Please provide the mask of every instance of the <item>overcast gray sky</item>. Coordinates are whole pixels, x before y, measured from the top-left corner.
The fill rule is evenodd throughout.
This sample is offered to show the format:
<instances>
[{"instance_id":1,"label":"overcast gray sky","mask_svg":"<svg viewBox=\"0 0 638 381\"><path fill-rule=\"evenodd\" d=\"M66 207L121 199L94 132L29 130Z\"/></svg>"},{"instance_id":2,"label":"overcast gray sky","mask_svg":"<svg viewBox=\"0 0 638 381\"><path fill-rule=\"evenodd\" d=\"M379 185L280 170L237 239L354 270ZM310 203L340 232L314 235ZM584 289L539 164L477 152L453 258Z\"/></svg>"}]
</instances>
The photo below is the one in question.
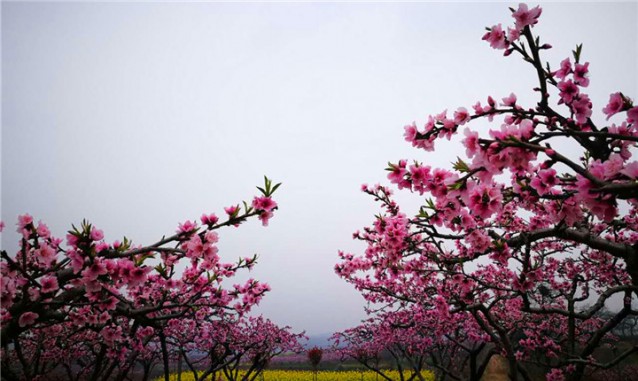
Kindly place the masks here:
<instances>
[{"instance_id":1,"label":"overcast gray sky","mask_svg":"<svg viewBox=\"0 0 638 381\"><path fill-rule=\"evenodd\" d=\"M281 207L267 229L254 221L238 228L221 230L220 254L228 260L258 252L260 261L250 275L271 284L272 290L257 310L278 322L316 335L350 327L363 318L363 298L332 272L339 250L361 252L364 246L351 240L351 233L371 223L378 206L358 190L363 183L385 182L385 163L403 158L424 160L433 165L446 166L464 151L453 141L430 156L403 142L403 126L414 121L421 124L428 114L470 105L491 95L500 99L514 90L522 104L533 105L534 73L517 57L505 58L481 39L485 26L511 23L508 8L518 3L188 3L2 3L2 60L1 215L8 227L3 234L2 247L14 252L17 238L13 228L17 215L27 212L49 224L55 234L62 237L71 224L86 218L103 229L109 242L126 236L143 245L173 231L179 221L197 218L203 211L223 215L223 207L252 198L264 174L283 184L275 198ZM590 61L591 83L589 90L597 121L611 91L638 97L638 6L633 3L546 3L536 32L555 47L545 55L555 67L579 43L584 43L584 60ZM399 199L415 209L418 201L403 194Z\"/></svg>"}]
</instances>

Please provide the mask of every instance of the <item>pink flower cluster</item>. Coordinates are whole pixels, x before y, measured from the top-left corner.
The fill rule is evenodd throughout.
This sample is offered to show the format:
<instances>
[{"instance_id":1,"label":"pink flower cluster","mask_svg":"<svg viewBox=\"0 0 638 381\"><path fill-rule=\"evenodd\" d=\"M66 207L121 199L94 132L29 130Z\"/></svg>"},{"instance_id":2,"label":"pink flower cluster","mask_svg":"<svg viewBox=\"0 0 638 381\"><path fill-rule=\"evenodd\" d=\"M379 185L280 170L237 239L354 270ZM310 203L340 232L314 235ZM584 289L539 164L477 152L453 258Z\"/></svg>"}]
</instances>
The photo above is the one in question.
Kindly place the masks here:
<instances>
[{"instance_id":1,"label":"pink flower cluster","mask_svg":"<svg viewBox=\"0 0 638 381\"><path fill-rule=\"evenodd\" d=\"M512 16L515 20L514 28L509 28L506 34L502 29L501 24L498 24L488 29L488 33L483 36L483 40L489 42L491 47L495 49L507 49L511 43L517 41L526 27L533 27L537 22L543 10L538 6L531 9L530 10L526 4L520 3L517 11L513 11ZM511 52L510 50L507 54L508 56Z\"/></svg>"}]
</instances>

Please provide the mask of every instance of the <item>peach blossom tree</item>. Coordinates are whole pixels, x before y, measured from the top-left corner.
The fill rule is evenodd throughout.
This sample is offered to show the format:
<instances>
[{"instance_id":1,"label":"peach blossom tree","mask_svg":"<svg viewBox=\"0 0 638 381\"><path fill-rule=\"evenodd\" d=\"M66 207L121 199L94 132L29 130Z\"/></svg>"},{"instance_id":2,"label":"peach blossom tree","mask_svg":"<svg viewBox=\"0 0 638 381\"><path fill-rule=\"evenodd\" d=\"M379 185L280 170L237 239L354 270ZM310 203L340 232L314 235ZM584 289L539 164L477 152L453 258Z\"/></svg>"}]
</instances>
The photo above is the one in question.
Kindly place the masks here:
<instances>
[{"instance_id":1,"label":"peach blossom tree","mask_svg":"<svg viewBox=\"0 0 638 381\"><path fill-rule=\"evenodd\" d=\"M542 53L553 47L532 32L543 10L522 4L512 11L513 23L505 28L500 23L489 28L482 39L511 58L517 56L528 64L537 83L533 90L537 97L536 104L522 105L514 93L497 100L489 95L486 102L458 108L450 115L445 111L429 116L423 126L412 124L405 127L405 140L418 149L431 153L440 139L459 139L464 152L449 168L434 168L420 161L401 160L388 164L388 178L398 189L423 196L423 204L415 214L406 214L392 197L393 190L385 186L363 186L363 190L381 204L383 211L370 226L354 236L368 245L363 255L341 253L335 272L360 290L369 302L388 305L385 309L419 306L424 311L435 311L442 322L458 314L467 314L481 328L487 343L508 359L510 380L531 379L533 370L543 369L548 380L581 380L588 373L613 367L638 350L638 346L631 346L610 360L601 360L601 349L614 344L613 330L626 319L638 313L635 303L638 289L638 163L633 156L638 138L638 108L628 96L618 91L610 95L608 104L599 109L606 118L601 124L593 120L594 107L586 91L590 83L589 62L583 62L582 44L556 66L542 60ZM598 312L615 301L617 307L603 319Z\"/></svg>"}]
</instances>

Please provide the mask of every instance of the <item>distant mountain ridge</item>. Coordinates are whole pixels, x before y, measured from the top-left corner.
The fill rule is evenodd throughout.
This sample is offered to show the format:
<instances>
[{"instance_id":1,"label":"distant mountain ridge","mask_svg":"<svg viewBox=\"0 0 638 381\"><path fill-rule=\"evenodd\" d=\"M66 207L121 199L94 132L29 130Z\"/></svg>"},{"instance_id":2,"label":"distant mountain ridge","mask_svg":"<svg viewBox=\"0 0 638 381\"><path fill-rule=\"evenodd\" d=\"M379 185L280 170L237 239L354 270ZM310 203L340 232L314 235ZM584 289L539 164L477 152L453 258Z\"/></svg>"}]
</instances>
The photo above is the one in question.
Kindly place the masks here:
<instances>
[{"instance_id":1,"label":"distant mountain ridge","mask_svg":"<svg viewBox=\"0 0 638 381\"><path fill-rule=\"evenodd\" d=\"M309 339L304 345L305 348L311 348L316 346L322 348L326 348L331 347L332 343L329 339L332 335L332 333L322 333L324 334L308 335Z\"/></svg>"}]
</instances>

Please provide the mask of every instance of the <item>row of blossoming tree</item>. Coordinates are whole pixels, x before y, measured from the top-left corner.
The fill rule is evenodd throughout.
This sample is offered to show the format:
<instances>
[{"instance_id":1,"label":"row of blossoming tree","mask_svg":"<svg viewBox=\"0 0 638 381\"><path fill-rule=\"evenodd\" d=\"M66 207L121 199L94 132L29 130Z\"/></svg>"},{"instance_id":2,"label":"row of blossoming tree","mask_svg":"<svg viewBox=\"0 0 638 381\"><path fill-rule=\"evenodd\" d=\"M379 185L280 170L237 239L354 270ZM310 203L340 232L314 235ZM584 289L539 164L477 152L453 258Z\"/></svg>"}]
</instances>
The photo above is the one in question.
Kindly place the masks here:
<instances>
[{"instance_id":1,"label":"row of blossoming tree","mask_svg":"<svg viewBox=\"0 0 638 381\"><path fill-rule=\"evenodd\" d=\"M437 140L454 138L461 130L466 159L458 158L451 169L433 168L416 160L410 164L405 160L389 164L389 178L397 187L426 197L417 214L409 217L392 198L392 190L385 186L363 187L363 191L380 203L383 210L371 226L353 235L368 245L363 255L340 253L336 274L354 285L373 306L372 317L362 325L334 335L345 354L376 370L379 353L389 353L402 365L411 368L412 379L425 364L435 369L440 379L480 379L492 354L500 354L507 360L510 380L530 380L541 371L548 380L580 380L589 374L613 368L638 350L636 343L615 345L620 327L638 314L638 161L631 159L638 141L638 109L624 93L613 93L603 111L607 118L601 126L592 120L593 105L585 91L589 84L589 62L582 62L580 45L554 69L540 57L543 51L552 47L532 33L542 11L522 4L511 12L515 22L506 30L499 24L489 28L483 39L506 56L521 56L537 80L537 104L525 107L513 93L498 102L489 96L486 105L478 102L469 110L461 106L449 117L445 111L429 117L423 128L413 124L405 127L405 139L420 150L433 151ZM499 121L495 128L486 123Z\"/></svg>"},{"instance_id":2,"label":"row of blossoming tree","mask_svg":"<svg viewBox=\"0 0 638 381\"><path fill-rule=\"evenodd\" d=\"M155 364L161 364L167 381L171 364L178 364L177 368L187 370L199 381L223 372L229 380L253 380L272 358L281 352L302 350L298 341L304 335L292 333L289 327L279 327L263 317L248 317L246 313L271 289L267 284L251 279L227 288L226 283L239 271L252 268L256 262L256 256L243 258L235 263L225 263L220 259L217 246L219 228L238 225L255 216L266 226L278 206L271 196L278 187L266 178L265 185L251 203L225 208L226 218L222 220L214 214L202 214L200 224L190 221L179 224L176 233L148 246L135 246L127 239L107 244L101 230L86 222L68 232L66 242L52 235L47 226L28 215L19 216L18 231L21 237L18 252L14 255L1 251L1 300L2 380L60 379L77 380L131 379L135 371L147 380ZM239 363L248 365L247 371L239 373ZM186 263L182 272L176 269L180 262Z\"/></svg>"}]
</instances>

